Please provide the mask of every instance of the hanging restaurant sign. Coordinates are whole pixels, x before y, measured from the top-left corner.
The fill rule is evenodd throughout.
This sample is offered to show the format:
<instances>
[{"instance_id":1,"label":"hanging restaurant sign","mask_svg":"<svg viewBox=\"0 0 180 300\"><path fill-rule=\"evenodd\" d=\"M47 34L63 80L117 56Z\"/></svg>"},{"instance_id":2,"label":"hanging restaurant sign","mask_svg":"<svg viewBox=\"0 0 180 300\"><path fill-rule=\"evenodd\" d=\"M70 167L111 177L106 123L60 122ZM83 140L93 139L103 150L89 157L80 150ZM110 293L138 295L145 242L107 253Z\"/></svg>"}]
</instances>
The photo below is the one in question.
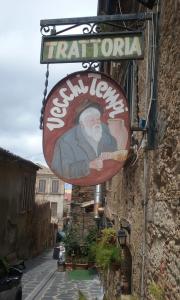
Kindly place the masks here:
<instances>
[{"instance_id":1,"label":"hanging restaurant sign","mask_svg":"<svg viewBox=\"0 0 180 300\"><path fill-rule=\"evenodd\" d=\"M138 31L139 32L131 32L111 33L91 35L70 35L66 36L61 35L57 36L42 36L41 55L41 63L59 63L78 62L97 61L110 60L133 59L139 59L143 58L143 33Z\"/></svg>"},{"instance_id":2,"label":"hanging restaurant sign","mask_svg":"<svg viewBox=\"0 0 180 300\"><path fill-rule=\"evenodd\" d=\"M43 149L45 158L47 163L53 172L64 181L73 184L82 186L95 185L110 179L121 169L127 158L130 142L130 130L129 115L127 103L125 96L119 84L108 76L102 73L90 71L80 71L69 75L57 83L48 95L44 111L43 128Z\"/></svg>"}]
</instances>

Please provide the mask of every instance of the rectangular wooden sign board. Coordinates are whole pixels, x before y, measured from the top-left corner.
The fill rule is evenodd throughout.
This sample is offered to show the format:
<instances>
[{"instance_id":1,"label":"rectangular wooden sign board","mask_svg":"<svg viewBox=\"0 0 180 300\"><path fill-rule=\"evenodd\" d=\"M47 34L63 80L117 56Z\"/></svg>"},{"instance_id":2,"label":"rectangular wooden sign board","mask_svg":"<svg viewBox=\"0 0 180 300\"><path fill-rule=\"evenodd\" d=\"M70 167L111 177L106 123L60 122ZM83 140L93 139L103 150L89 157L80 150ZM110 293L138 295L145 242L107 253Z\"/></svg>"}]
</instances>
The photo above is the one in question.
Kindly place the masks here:
<instances>
[{"instance_id":1,"label":"rectangular wooden sign board","mask_svg":"<svg viewBox=\"0 0 180 300\"><path fill-rule=\"evenodd\" d=\"M143 48L144 44L143 39L143 33L138 31L139 32L127 32L115 33L79 35L72 35L64 36L66 35L52 36L42 36L41 55L40 61L43 65L43 63L63 63L82 62L105 61L111 60L114 61L125 59L143 59Z\"/></svg>"}]
</instances>

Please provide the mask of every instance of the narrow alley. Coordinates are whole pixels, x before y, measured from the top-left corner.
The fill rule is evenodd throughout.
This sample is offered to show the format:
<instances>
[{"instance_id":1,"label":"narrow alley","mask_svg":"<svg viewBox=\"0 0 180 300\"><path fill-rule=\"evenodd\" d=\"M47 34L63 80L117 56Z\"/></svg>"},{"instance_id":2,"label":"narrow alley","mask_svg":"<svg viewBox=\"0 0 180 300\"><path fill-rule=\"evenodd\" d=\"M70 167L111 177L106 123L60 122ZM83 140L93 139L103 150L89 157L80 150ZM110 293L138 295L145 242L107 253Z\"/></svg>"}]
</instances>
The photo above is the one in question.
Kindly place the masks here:
<instances>
[{"instance_id":1,"label":"narrow alley","mask_svg":"<svg viewBox=\"0 0 180 300\"><path fill-rule=\"evenodd\" d=\"M89 300L101 300L103 297L103 293L98 276L99 275L94 275L90 276L86 280L82 280L82 278L74 278L71 276L71 272L59 272L57 268L57 261L52 258L52 251L48 251L44 253L44 254L26 262L26 269L22 278L23 294L23 300L32 300L34 299L38 300L42 299L51 300L55 299L66 300L74 300L79 299L79 291Z\"/></svg>"},{"instance_id":2,"label":"narrow alley","mask_svg":"<svg viewBox=\"0 0 180 300\"><path fill-rule=\"evenodd\" d=\"M179 113L180 109L179 58L180 22L178 11L180 0L108 0L20 1L2 1L0 24L1 35L0 62L0 99L1 115L0 140L0 300L180 300L180 158L180 130Z\"/></svg>"}]
</instances>

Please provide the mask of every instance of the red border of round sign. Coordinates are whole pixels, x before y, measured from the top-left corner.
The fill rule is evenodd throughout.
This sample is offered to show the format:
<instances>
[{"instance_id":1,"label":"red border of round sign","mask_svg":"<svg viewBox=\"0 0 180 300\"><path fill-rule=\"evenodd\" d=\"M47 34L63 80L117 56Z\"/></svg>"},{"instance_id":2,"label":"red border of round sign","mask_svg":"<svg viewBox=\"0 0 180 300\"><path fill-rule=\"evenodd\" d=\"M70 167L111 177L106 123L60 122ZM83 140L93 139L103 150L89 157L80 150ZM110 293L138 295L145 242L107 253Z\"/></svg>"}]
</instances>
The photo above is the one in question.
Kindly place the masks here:
<instances>
[{"instance_id":1,"label":"red border of round sign","mask_svg":"<svg viewBox=\"0 0 180 300\"><path fill-rule=\"evenodd\" d=\"M43 131L43 151L45 159L48 165L53 172L61 179L65 182L67 182L71 184L83 186L94 185L102 183L112 178L124 165L125 161L121 162L113 161L109 162L107 161L103 172L101 171L92 171L90 176L83 177L76 179L77 178L72 179L68 179L61 176L51 168L52 153L54 149L55 142L62 134L59 135L58 130L52 134L52 133L47 134L51 136L48 140L47 138L48 142L46 140L46 133L48 129L45 128L45 123L47 116L47 110L48 106L50 106L52 94L54 98L54 93L57 93L57 89L59 89L60 85L69 79L79 74L93 73L101 75L104 78L111 82L113 86L117 86L118 91L120 91L123 96L123 98L127 105L128 105L126 97L124 92L118 82L107 75L101 72L92 71L84 70L86 71L78 71L70 74L62 79L52 88L47 97L45 106L44 110ZM130 127L129 112L125 112L126 116L126 127L128 131L128 140L127 144L126 149L129 150L130 144ZM71 121L63 128L64 133L73 126L73 122ZM115 171L111 172L111 176L103 176L104 173L109 174L109 167ZM99 180L93 181L98 176ZM51 146L47 147L47 143L51 144ZM94 103L98 103L95 100ZM56 137L52 138L52 135Z\"/></svg>"}]
</instances>

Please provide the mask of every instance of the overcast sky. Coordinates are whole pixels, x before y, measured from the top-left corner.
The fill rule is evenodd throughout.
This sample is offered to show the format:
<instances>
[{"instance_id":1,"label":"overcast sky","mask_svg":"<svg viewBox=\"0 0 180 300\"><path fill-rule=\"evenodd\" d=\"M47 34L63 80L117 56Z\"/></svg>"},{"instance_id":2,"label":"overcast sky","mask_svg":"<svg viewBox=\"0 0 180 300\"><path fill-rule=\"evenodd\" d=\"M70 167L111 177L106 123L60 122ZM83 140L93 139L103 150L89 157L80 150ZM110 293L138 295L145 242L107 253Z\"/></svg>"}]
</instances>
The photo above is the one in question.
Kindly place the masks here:
<instances>
[{"instance_id":1,"label":"overcast sky","mask_svg":"<svg viewBox=\"0 0 180 300\"><path fill-rule=\"evenodd\" d=\"M6 0L1 5L0 30L0 106L1 114L0 137L0 147L29 160L36 162L44 162L42 147L42 132L39 128L39 120L44 88L46 65L40 65L40 48L41 44L40 19L47 19L78 17L93 16L97 15L97 0L86 1L84 0L57 0L48 1L36 0L27 1L21 0L14 1L12 0ZM50 64L50 71L48 92L61 79L74 71L82 69L81 64Z\"/></svg>"}]
</instances>

